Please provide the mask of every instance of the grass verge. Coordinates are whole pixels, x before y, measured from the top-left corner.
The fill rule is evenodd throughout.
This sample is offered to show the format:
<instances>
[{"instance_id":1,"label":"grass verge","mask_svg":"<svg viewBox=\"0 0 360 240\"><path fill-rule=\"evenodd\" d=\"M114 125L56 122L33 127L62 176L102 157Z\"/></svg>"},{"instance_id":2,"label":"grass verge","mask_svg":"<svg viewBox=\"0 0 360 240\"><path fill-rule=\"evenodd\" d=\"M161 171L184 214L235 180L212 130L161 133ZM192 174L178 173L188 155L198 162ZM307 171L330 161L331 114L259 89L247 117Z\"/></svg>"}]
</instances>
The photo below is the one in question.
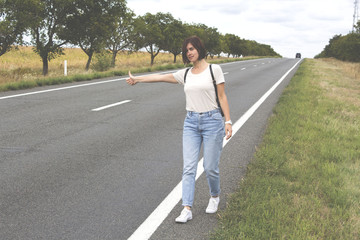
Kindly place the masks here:
<instances>
[{"instance_id":1,"label":"grass verge","mask_svg":"<svg viewBox=\"0 0 360 240\"><path fill-rule=\"evenodd\" d=\"M360 81L345 72L343 67L324 60L314 60L306 59L302 64L279 100L269 121L263 141L248 168L246 177L239 185L238 191L231 196L226 209L219 214L220 219L219 226L212 234L211 239L331 239L360 239L360 98Z\"/></svg>"},{"instance_id":2,"label":"grass verge","mask_svg":"<svg viewBox=\"0 0 360 240\"><path fill-rule=\"evenodd\" d=\"M55 85L67 83L85 81L109 77L119 76L123 76L127 74L127 72L120 70L113 70L111 71L101 72L97 72L85 74L77 74L70 76L46 77L41 78L33 80L26 80L14 82L7 83L0 85L0 92L3 91L17 90L30 88L49 85ZM160 71L168 69L174 69L179 68L184 65L176 64L170 64L166 65L158 66L151 68L152 67L146 68L142 68L132 69L133 74L134 73Z\"/></svg>"},{"instance_id":3,"label":"grass verge","mask_svg":"<svg viewBox=\"0 0 360 240\"><path fill-rule=\"evenodd\" d=\"M41 86L52 85L97 79L101 78L127 75L129 69L134 73L140 73L161 71L182 68L185 66L181 63L171 63L173 60L173 54L163 53L157 58L156 64L151 67L140 67L148 65L149 54L140 52L129 54L123 53L118 55L118 61L115 68L104 72L95 72L92 70L89 72L84 72L83 68L88 58L82 53L80 49L66 49L67 55L54 60L51 64L49 70L49 76L45 77L38 74L42 72L39 68L40 61L37 56L30 47L20 47L20 50L14 50L6 54L5 57L0 58L0 92L5 91L26 89ZM222 63L260 58L262 57L246 57L244 58L220 58L208 59L212 63ZM68 65L68 76L63 76L63 60L67 58L72 65Z\"/></svg>"}]
</instances>

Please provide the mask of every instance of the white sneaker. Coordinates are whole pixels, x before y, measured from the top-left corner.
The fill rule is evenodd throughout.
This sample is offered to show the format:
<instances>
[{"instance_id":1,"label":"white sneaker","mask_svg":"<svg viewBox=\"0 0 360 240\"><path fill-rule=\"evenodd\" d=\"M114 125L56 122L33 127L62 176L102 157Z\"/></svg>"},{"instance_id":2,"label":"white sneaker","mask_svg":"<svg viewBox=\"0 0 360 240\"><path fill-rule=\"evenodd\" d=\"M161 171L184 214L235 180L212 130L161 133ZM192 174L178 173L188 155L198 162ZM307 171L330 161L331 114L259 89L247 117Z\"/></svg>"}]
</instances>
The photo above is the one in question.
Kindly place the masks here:
<instances>
[{"instance_id":1,"label":"white sneaker","mask_svg":"<svg viewBox=\"0 0 360 240\"><path fill-rule=\"evenodd\" d=\"M209 201L209 203L206 209L206 213L213 213L217 212L219 203L220 202L220 198L218 197L215 198L211 197Z\"/></svg>"},{"instance_id":2,"label":"white sneaker","mask_svg":"<svg viewBox=\"0 0 360 240\"><path fill-rule=\"evenodd\" d=\"M192 219L192 211L187 209L188 208L184 208L181 213L180 216L175 219L176 222L181 223L186 223L187 221Z\"/></svg>"}]
</instances>

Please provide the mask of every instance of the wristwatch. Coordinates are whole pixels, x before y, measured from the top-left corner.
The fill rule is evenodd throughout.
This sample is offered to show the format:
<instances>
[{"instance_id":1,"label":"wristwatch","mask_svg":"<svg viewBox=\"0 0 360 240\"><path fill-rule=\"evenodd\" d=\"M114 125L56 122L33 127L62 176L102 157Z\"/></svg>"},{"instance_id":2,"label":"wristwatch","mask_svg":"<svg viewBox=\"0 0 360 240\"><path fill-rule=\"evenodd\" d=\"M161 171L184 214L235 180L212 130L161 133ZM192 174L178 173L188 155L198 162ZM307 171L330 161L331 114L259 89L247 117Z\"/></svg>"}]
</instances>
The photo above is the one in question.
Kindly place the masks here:
<instances>
[{"instance_id":1,"label":"wristwatch","mask_svg":"<svg viewBox=\"0 0 360 240\"><path fill-rule=\"evenodd\" d=\"M232 121L230 120L228 121L226 121L225 124L229 124L232 125Z\"/></svg>"}]
</instances>

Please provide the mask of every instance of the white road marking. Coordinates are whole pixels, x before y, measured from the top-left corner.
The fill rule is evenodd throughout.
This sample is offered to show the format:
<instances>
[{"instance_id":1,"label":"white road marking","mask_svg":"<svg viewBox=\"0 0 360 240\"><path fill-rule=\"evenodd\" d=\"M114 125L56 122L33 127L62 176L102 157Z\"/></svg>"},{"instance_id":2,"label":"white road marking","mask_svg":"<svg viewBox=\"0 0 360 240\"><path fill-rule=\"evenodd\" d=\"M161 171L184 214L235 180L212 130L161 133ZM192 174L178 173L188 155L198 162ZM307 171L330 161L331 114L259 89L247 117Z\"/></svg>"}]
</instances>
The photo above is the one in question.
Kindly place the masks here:
<instances>
[{"instance_id":1,"label":"white road marking","mask_svg":"<svg viewBox=\"0 0 360 240\"><path fill-rule=\"evenodd\" d=\"M225 72L222 74L226 75L230 73L229 72Z\"/></svg>"},{"instance_id":2,"label":"white road marking","mask_svg":"<svg viewBox=\"0 0 360 240\"><path fill-rule=\"evenodd\" d=\"M0 96L0 100L8 99L13 98L31 95L39 94L57 91L65 90L69 89L82 87L95 85L113 82L119 81L123 81L127 79L127 77L123 78L120 78L109 80L102 81L89 83L76 85L73 86L63 87L51 89L39 91L31 92L20 94L12 95L1 97ZM161 74L173 72L177 70L171 70L169 71L161 72ZM153 73L151 74L143 74L145 75L160 74L158 73Z\"/></svg>"},{"instance_id":3,"label":"white road marking","mask_svg":"<svg viewBox=\"0 0 360 240\"><path fill-rule=\"evenodd\" d=\"M181 199L182 191L182 180L177 185L161 203L138 228L127 240L148 240L151 236L165 219ZM268 97L280 84L285 78L301 61L300 59L296 64L281 77L261 98L239 119L236 122L233 126L233 137L236 133L253 114ZM197 172L196 179L198 179L204 171L203 166L203 157L198 164L198 168ZM223 147L232 139L227 140L224 138Z\"/></svg>"},{"instance_id":4,"label":"white road marking","mask_svg":"<svg viewBox=\"0 0 360 240\"><path fill-rule=\"evenodd\" d=\"M131 102L131 100L126 100L112 104L101 107L94 109L90 110L93 111L99 111L109 108L113 107L126 103Z\"/></svg>"},{"instance_id":5,"label":"white road marking","mask_svg":"<svg viewBox=\"0 0 360 240\"><path fill-rule=\"evenodd\" d=\"M110 80L95 82L83 84L81 84L73 86L64 87L56 88L45 90L30 92L19 94L12 95L1 97L0 96L0 100L3 100L13 98L26 96L40 94L45 93L58 91L76 88L82 87L95 85L113 82L118 81L123 81L127 79L127 77L125 78L119 78ZM225 65L239 63L238 61L234 61L236 62L232 62L220 64L221 65ZM160 74L161 74L169 73L174 72L178 70L168 70L170 71L161 72ZM245 62L257 61L257 59L253 60L248 60ZM143 74L146 75L159 74L157 73L154 73L150 74ZM244 68L240 70L244 70L247 68Z\"/></svg>"},{"instance_id":6,"label":"white road marking","mask_svg":"<svg viewBox=\"0 0 360 240\"><path fill-rule=\"evenodd\" d=\"M20 94L12 95L1 97L0 96L0 100L6 99L19 97L31 95L46 93L51 92L76 88L87 86L95 85L100 84L107 83L111 82L120 81L126 80L126 78L122 78L118 79L108 80L106 81L96 82L84 84L81 84L73 86L57 88L45 90L39 91L31 92Z\"/></svg>"}]
</instances>

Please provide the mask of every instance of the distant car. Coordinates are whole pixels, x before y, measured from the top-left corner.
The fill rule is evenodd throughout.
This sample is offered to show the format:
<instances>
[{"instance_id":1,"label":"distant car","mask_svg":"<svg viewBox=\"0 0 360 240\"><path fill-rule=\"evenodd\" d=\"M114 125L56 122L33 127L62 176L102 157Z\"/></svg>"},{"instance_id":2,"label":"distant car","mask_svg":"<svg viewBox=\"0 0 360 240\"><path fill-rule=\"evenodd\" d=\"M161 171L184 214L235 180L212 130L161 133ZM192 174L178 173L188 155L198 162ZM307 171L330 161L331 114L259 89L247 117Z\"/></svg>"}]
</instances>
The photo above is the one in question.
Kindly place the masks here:
<instances>
[{"instance_id":1,"label":"distant car","mask_svg":"<svg viewBox=\"0 0 360 240\"><path fill-rule=\"evenodd\" d=\"M296 53L296 58L301 58L301 53Z\"/></svg>"}]
</instances>

